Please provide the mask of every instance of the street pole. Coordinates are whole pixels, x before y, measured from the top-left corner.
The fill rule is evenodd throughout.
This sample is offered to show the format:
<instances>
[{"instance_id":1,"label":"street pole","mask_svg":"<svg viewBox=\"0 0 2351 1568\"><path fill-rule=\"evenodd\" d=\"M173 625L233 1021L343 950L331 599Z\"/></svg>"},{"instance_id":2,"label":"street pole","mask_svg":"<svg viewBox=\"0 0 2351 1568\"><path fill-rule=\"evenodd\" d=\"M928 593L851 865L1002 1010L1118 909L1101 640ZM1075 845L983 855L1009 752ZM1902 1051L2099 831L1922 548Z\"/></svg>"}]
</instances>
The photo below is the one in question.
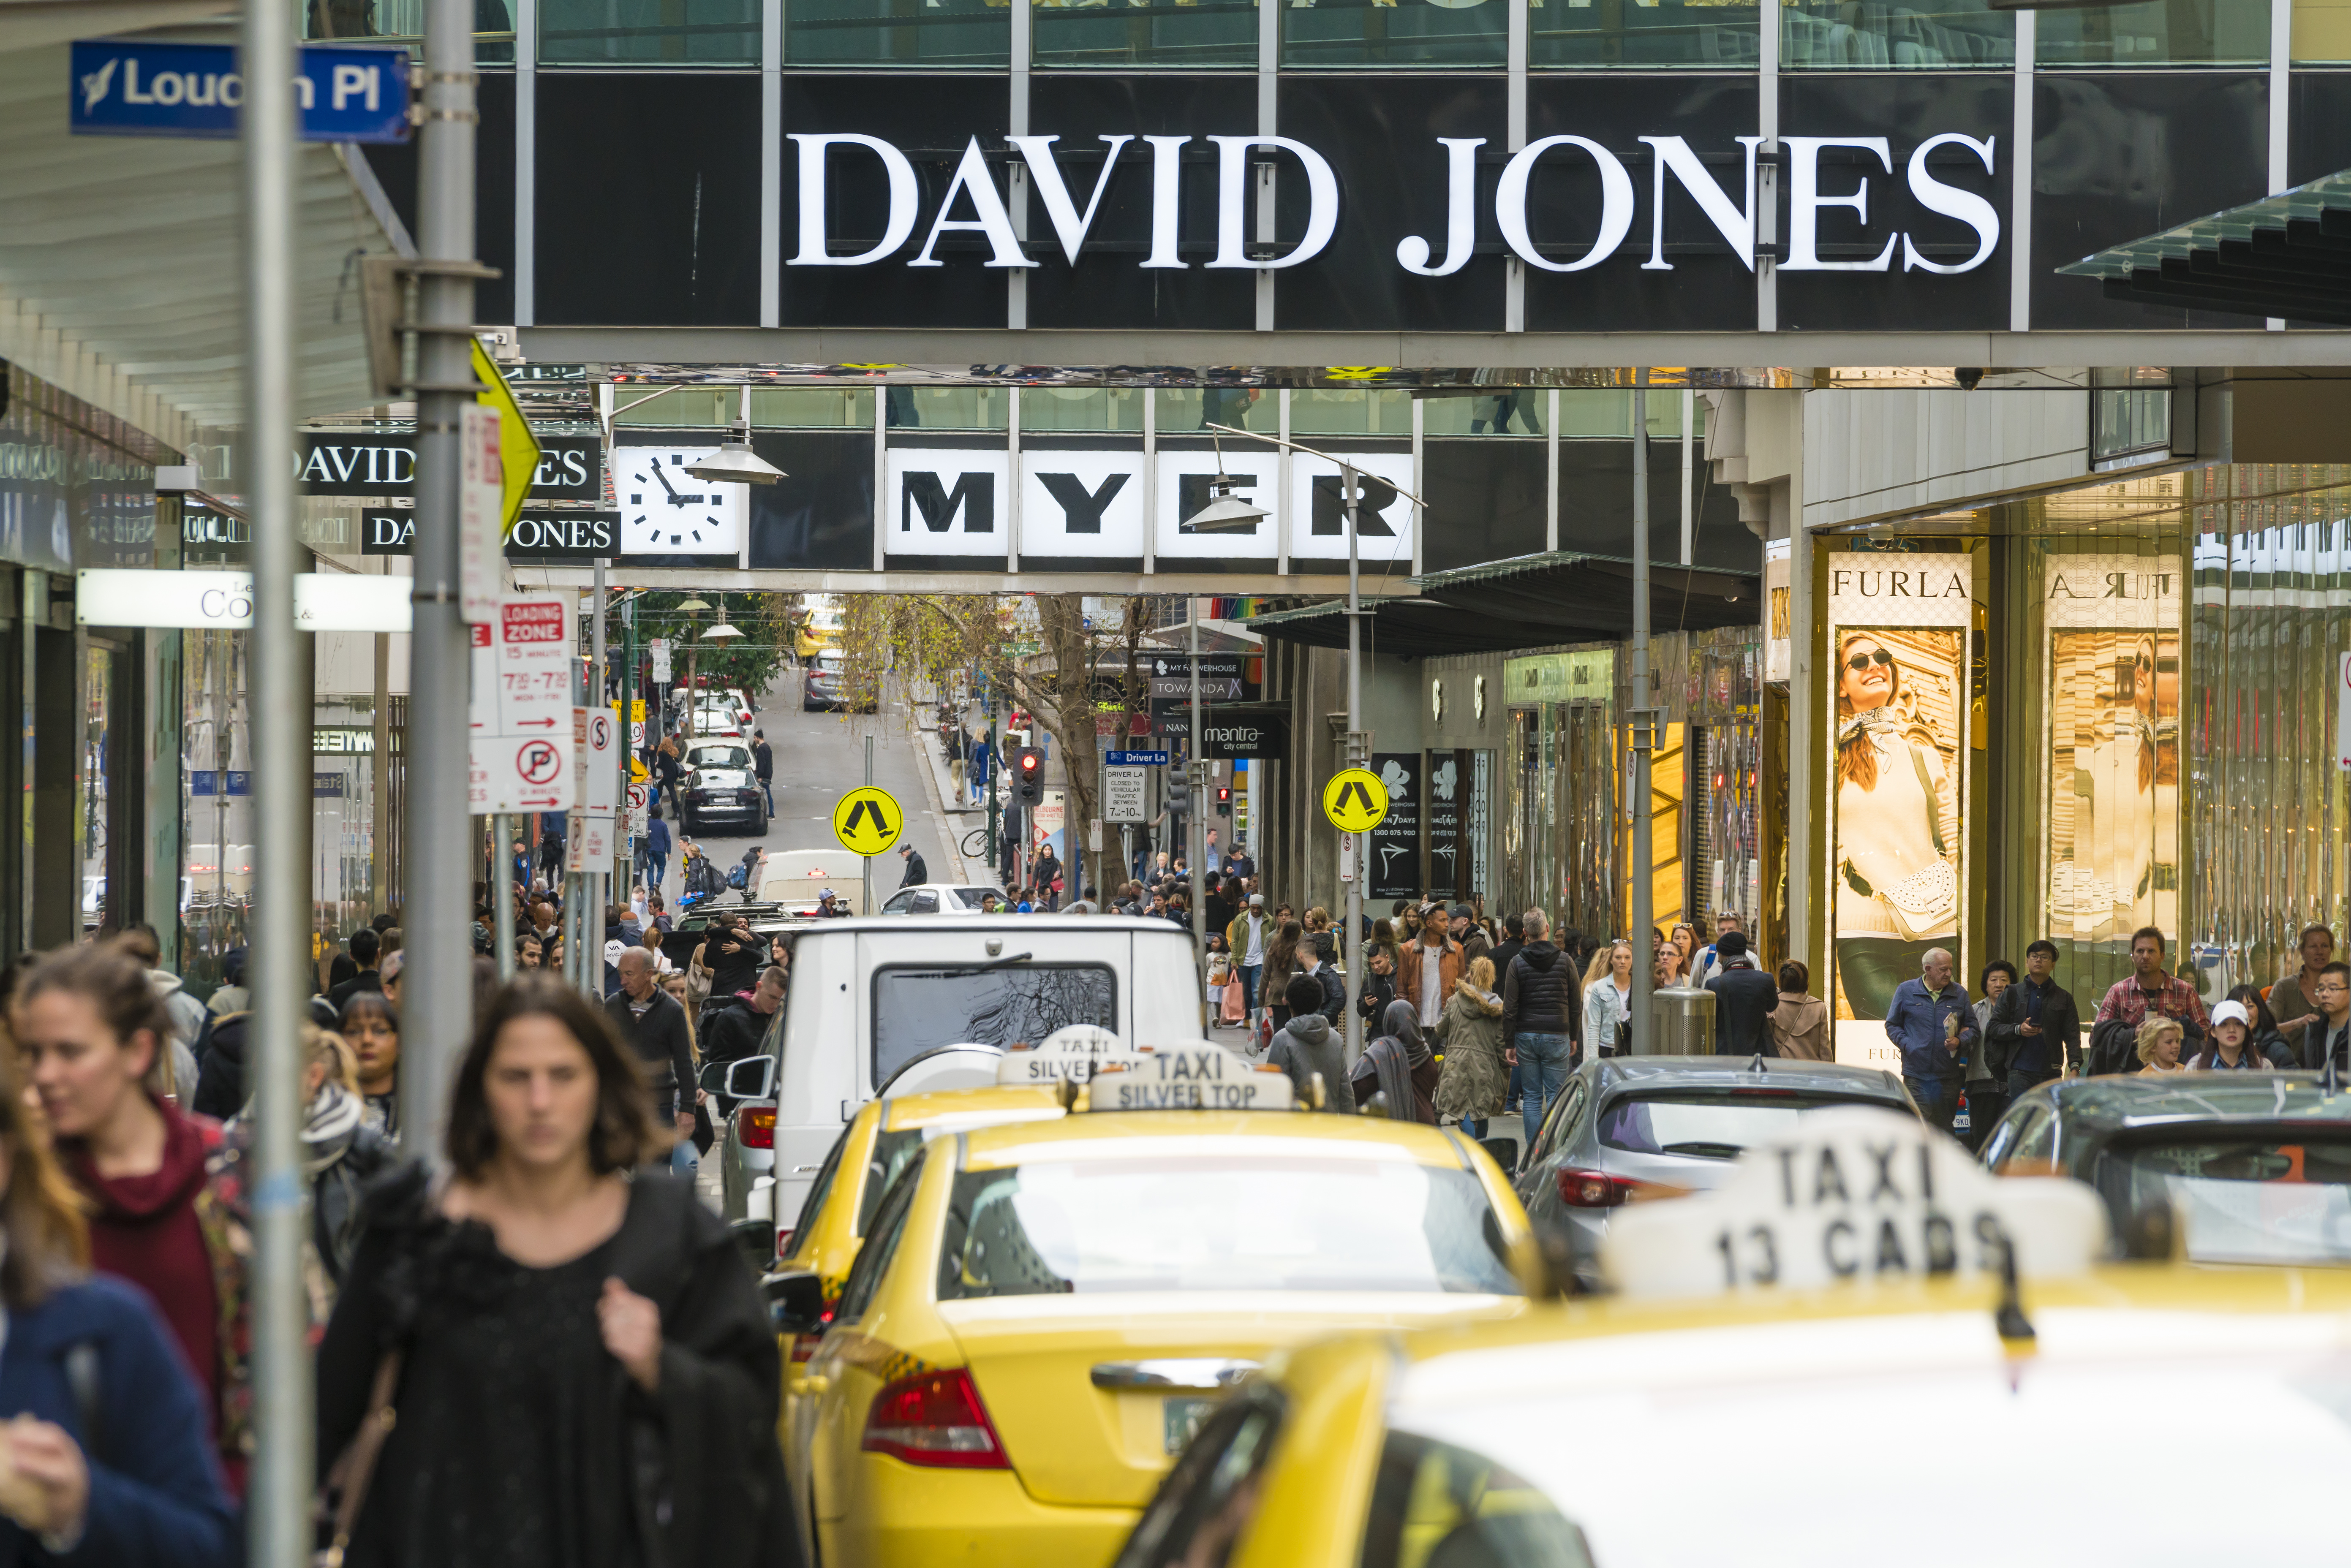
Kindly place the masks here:
<instances>
[{"instance_id":1,"label":"street pole","mask_svg":"<svg viewBox=\"0 0 2351 1568\"><path fill-rule=\"evenodd\" d=\"M1651 578L1646 369L1636 370L1633 398L1634 510L1633 515L1633 633L1630 658L1628 789L1631 794L1631 937L1635 957L1632 974L1630 1049L1635 1055L1646 1055L1653 1049L1652 966L1639 958L1655 922L1650 768L1656 733L1649 677Z\"/></svg>"},{"instance_id":2,"label":"street pole","mask_svg":"<svg viewBox=\"0 0 2351 1568\"><path fill-rule=\"evenodd\" d=\"M492 817L494 873L491 887L495 923L496 961L501 982L512 979L515 964L515 899L509 846L511 841L511 815L498 812Z\"/></svg>"},{"instance_id":3,"label":"street pole","mask_svg":"<svg viewBox=\"0 0 2351 1568\"><path fill-rule=\"evenodd\" d=\"M874 910L872 896L872 856L861 856L862 873L861 915L872 915ZM864 758L865 761L864 784L870 788L873 785L874 772L873 754L874 737L870 732L864 737Z\"/></svg>"},{"instance_id":4,"label":"street pole","mask_svg":"<svg viewBox=\"0 0 2351 1568\"><path fill-rule=\"evenodd\" d=\"M625 677L620 684L621 698L620 721L622 742L621 747L619 792L616 798L624 815L622 822L616 826L616 841L628 846L623 860L629 880L629 890L632 894L637 860L633 836L619 831L633 817L630 806L630 790L633 783L633 764L638 746L634 716L639 699L639 678L636 602L632 597L622 602ZM651 915L649 895L645 917L649 923Z\"/></svg>"},{"instance_id":5,"label":"street pole","mask_svg":"<svg viewBox=\"0 0 2351 1568\"><path fill-rule=\"evenodd\" d=\"M606 564L602 558L596 559L592 573L593 616L591 643L591 673L587 695L590 717L604 705L608 680L607 602ZM583 872L588 885L587 914L596 954L584 962L584 971L595 982L587 988L591 997L601 999L601 959L606 909L612 901L608 895L611 862L608 837L607 854L600 864L582 859ZM583 832L589 820L583 810L581 821ZM626 751L616 739L615 751Z\"/></svg>"},{"instance_id":6,"label":"street pole","mask_svg":"<svg viewBox=\"0 0 2351 1568\"><path fill-rule=\"evenodd\" d=\"M1190 735L1187 761L1192 810L1186 844L1189 865L1189 894L1196 959L1205 964L1207 932L1205 904L1205 807L1203 724L1197 598L1186 597L1190 660Z\"/></svg>"},{"instance_id":7,"label":"street pole","mask_svg":"<svg viewBox=\"0 0 2351 1568\"><path fill-rule=\"evenodd\" d=\"M406 1147L437 1162L450 1078L472 1030L468 776L470 639L458 603L459 421L476 387L473 366L476 105L473 0L426 0L423 118L419 140L417 464L414 534L404 922L411 957L403 995L401 1124ZM247 92L256 85L265 73L248 61Z\"/></svg>"},{"instance_id":8,"label":"street pole","mask_svg":"<svg viewBox=\"0 0 2351 1568\"><path fill-rule=\"evenodd\" d=\"M1361 768L1367 762L1367 742L1361 727L1361 649L1358 515L1359 477L1355 469L1343 463L1340 469L1348 541L1348 632L1346 768ZM1345 1058L1351 1069L1363 1052L1363 1022L1358 1007L1364 967L1356 958L1361 916L1361 888L1364 867L1361 835L1343 834L1342 839L1356 841L1343 851L1343 873L1351 872L1344 883L1344 929L1335 953L1343 966L1346 1030Z\"/></svg>"},{"instance_id":9,"label":"street pole","mask_svg":"<svg viewBox=\"0 0 2351 1568\"><path fill-rule=\"evenodd\" d=\"M292 486L296 371L294 7L256 0L246 7L243 28L246 476L254 584L249 677L257 836L250 968L254 1013L248 1082L254 1086L252 1312L256 1449L250 1482L247 1559L254 1568L301 1568L309 1562L315 1421L301 1260L308 1186L299 1134L305 1118L299 1030L310 988L307 975L311 905L306 841L313 807L310 777L311 695L292 601L299 546ZM457 821L465 821L464 776L459 769Z\"/></svg>"}]
</instances>

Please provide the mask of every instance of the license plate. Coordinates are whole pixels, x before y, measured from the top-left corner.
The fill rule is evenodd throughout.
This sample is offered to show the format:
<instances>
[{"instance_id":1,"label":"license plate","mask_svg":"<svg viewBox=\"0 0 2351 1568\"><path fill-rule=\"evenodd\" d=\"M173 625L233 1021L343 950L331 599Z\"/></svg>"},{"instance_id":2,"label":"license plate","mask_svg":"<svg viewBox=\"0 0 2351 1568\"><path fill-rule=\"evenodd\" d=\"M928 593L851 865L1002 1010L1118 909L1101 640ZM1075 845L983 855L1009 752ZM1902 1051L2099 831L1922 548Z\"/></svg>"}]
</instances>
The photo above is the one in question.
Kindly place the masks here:
<instances>
[{"instance_id":1,"label":"license plate","mask_svg":"<svg viewBox=\"0 0 2351 1568\"><path fill-rule=\"evenodd\" d=\"M1197 1431L1217 1401L1208 1397L1174 1397L1165 1399L1163 1409L1165 1451L1171 1456L1179 1453Z\"/></svg>"}]
</instances>

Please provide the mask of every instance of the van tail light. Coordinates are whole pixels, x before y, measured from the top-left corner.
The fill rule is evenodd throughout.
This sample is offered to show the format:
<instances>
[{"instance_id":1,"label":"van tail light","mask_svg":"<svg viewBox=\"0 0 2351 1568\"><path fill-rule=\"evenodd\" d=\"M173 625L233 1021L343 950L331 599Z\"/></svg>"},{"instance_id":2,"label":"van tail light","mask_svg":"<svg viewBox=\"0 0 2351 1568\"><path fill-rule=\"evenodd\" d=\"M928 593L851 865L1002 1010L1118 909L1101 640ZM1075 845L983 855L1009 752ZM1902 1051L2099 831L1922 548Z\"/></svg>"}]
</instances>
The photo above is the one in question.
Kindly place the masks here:
<instances>
[{"instance_id":1,"label":"van tail light","mask_svg":"<svg viewBox=\"0 0 2351 1568\"><path fill-rule=\"evenodd\" d=\"M737 1112L736 1139L746 1148L773 1149L777 1112L775 1107L744 1106Z\"/></svg>"},{"instance_id":2,"label":"van tail light","mask_svg":"<svg viewBox=\"0 0 2351 1568\"><path fill-rule=\"evenodd\" d=\"M1562 1167L1554 1173L1561 1200L1571 1207L1582 1208L1606 1208L1619 1206L1628 1201L1642 1183L1596 1171Z\"/></svg>"},{"instance_id":3,"label":"van tail light","mask_svg":"<svg viewBox=\"0 0 2351 1568\"><path fill-rule=\"evenodd\" d=\"M862 1450L888 1454L914 1465L938 1468L1010 1469L1001 1443L967 1368L925 1373L888 1385L873 1398L861 1444Z\"/></svg>"}]
</instances>

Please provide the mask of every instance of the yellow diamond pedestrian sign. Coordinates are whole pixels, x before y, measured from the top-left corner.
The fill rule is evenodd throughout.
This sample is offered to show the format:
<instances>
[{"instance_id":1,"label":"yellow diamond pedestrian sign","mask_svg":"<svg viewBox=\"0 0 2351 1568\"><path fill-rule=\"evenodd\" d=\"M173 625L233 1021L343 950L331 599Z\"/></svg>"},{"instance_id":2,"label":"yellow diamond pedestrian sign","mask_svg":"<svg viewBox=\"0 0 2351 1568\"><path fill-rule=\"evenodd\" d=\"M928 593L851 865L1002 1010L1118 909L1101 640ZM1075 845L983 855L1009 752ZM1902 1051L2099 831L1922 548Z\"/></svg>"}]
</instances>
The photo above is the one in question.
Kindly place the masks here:
<instances>
[{"instance_id":1,"label":"yellow diamond pedestrian sign","mask_svg":"<svg viewBox=\"0 0 2351 1568\"><path fill-rule=\"evenodd\" d=\"M841 798L832 812L832 828L840 842L852 852L869 857L885 852L899 840L904 824L904 814L892 795L870 785L852 790Z\"/></svg>"},{"instance_id":2,"label":"yellow diamond pedestrian sign","mask_svg":"<svg viewBox=\"0 0 2351 1568\"><path fill-rule=\"evenodd\" d=\"M1390 800L1385 787L1377 776L1364 768L1349 768L1336 773L1327 781L1322 792L1322 803L1327 818L1343 831L1351 832L1367 831L1384 819Z\"/></svg>"}]
</instances>

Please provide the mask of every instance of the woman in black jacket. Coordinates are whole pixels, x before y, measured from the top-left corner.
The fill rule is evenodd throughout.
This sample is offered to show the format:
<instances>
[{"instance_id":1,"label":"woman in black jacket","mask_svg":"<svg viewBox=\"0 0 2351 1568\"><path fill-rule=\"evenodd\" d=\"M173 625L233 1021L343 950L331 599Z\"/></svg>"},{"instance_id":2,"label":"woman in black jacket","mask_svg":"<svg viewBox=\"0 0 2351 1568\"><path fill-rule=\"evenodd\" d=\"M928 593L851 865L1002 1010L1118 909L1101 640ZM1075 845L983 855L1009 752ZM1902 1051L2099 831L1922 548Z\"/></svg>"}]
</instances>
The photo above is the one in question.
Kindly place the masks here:
<instances>
[{"instance_id":1,"label":"woman in black jacket","mask_svg":"<svg viewBox=\"0 0 2351 1568\"><path fill-rule=\"evenodd\" d=\"M344 1559L352 1566L430 1563L446 1568L653 1568L695 1563L795 1562L798 1553L774 1432L779 1366L775 1336L737 1247L688 1184L641 1168L663 1151L634 1058L578 992L536 975L517 979L491 999L458 1071L444 1142L452 1176L437 1191L414 1169L372 1194L371 1224L319 1355L319 1452L322 1475L368 1418L394 1415Z\"/></svg>"}]
</instances>

